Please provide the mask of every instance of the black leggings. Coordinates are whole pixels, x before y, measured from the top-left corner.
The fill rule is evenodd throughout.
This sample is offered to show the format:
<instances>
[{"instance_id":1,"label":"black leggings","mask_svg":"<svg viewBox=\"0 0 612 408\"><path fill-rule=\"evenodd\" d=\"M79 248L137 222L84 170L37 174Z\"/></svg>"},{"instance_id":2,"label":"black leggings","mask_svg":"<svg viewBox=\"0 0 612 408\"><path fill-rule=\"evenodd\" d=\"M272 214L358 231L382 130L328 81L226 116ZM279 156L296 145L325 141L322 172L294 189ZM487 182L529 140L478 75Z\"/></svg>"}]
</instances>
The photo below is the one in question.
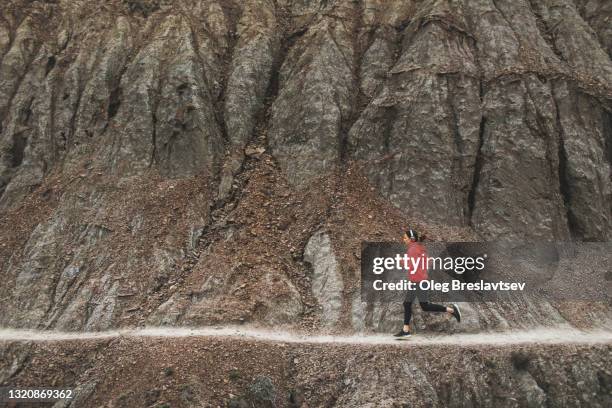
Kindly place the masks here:
<instances>
[{"instance_id":1,"label":"black leggings","mask_svg":"<svg viewBox=\"0 0 612 408\"><path fill-rule=\"evenodd\" d=\"M424 302L418 302L422 310L428 312L446 312L447 308L442 305L431 303L426 301ZM412 314L412 305L413 301L408 299L403 302L404 310L404 325L409 325L411 320Z\"/></svg>"}]
</instances>

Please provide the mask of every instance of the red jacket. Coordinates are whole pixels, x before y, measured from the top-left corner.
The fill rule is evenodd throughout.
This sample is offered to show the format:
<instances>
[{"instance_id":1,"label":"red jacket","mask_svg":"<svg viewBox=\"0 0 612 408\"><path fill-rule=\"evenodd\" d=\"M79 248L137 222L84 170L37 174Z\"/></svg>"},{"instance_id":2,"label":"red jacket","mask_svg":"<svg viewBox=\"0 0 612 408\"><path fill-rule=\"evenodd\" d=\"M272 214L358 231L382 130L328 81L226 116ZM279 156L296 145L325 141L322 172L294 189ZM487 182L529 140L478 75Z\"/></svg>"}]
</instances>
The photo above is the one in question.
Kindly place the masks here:
<instances>
[{"instance_id":1,"label":"red jacket","mask_svg":"<svg viewBox=\"0 0 612 408\"><path fill-rule=\"evenodd\" d=\"M409 281L418 282L428 279L427 270L427 252L425 247L418 242L409 242L407 250L408 262L406 266Z\"/></svg>"}]
</instances>

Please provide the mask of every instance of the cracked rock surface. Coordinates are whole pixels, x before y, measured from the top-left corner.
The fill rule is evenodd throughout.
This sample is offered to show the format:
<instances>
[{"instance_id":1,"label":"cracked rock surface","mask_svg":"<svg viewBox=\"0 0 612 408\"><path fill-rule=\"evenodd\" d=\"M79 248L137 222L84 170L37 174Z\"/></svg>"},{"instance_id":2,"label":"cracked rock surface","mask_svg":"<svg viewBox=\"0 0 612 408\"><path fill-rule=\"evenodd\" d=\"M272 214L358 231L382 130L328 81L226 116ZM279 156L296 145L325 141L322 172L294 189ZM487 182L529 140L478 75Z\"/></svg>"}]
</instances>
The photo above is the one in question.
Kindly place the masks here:
<instances>
[{"instance_id":1,"label":"cracked rock surface","mask_svg":"<svg viewBox=\"0 0 612 408\"><path fill-rule=\"evenodd\" d=\"M409 225L436 241L476 241L481 240L610 241L612 234L612 2L598 0L2 0L0 10L0 327L86 331L146 326L246 325L285 328L304 334L393 332L401 321L402 305L374 303L360 298L360 244L364 241L396 241ZM304 345L226 340L122 339L60 344L0 343L0 382L20 385L73 384L78 396L71 406L191 406L236 406L257 375L270 376L279 407L509 406L610 406L610 345L578 345L470 347L418 347L418 354L393 347ZM612 330L611 303L539 302L518 298L510 301L464 304L462 325L447 316L414 312L414 328L419 334L521 330L540 326Z\"/></svg>"},{"instance_id":2,"label":"cracked rock surface","mask_svg":"<svg viewBox=\"0 0 612 408\"><path fill-rule=\"evenodd\" d=\"M612 82L609 2L601 0L326 1L114 0L41 1L7 0L0 10L0 265L4 283L0 288L0 322L5 326L89 330L148 324L188 325L234 323L283 324L315 330L391 330L401 311L359 301L359 242L366 240L395 240L407 225L419 226L433 240L490 240L505 239L606 241L611 238ZM421 327L435 330L475 330L562 324L592 327L595 321L610 322L609 306L597 304L585 315L580 305L544 305L536 312L519 300L511 307L472 305L463 329L443 319L415 316Z\"/></svg>"}]
</instances>

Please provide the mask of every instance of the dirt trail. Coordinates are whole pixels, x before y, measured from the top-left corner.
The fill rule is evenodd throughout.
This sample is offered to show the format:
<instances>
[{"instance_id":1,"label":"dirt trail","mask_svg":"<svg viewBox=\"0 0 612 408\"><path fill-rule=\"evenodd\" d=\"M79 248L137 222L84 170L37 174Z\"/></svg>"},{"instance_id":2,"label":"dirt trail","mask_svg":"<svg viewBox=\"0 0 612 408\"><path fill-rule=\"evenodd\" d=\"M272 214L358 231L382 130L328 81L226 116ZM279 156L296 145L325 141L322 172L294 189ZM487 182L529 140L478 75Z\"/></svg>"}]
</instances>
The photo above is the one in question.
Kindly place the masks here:
<instances>
[{"instance_id":1,"label":"dirt trail","mask_svg":"<svg viewBox=\"0 0 612 408\"><path fill-rule=\"evenodd\" d=\"M308 335L282 331L273 331L253 328L237 327L205 327L195 328L152 327L148 328L117 330L94 332L63 332L0 328L0 342L30 341L41 342L87 340L92 340L125 337L165 337L169 338L198 337L241 339L249 341L315 344L355 344L378 345L382 344L425 345L453 345L457 346L480 345L551 344L599 344L612 343L612 332L600 330L596 331L581 331L573 329L551 328L542 328L523 331L443 335L416 335L405 341L397 341L390 335Z\"/></svg>"}]
</instances>

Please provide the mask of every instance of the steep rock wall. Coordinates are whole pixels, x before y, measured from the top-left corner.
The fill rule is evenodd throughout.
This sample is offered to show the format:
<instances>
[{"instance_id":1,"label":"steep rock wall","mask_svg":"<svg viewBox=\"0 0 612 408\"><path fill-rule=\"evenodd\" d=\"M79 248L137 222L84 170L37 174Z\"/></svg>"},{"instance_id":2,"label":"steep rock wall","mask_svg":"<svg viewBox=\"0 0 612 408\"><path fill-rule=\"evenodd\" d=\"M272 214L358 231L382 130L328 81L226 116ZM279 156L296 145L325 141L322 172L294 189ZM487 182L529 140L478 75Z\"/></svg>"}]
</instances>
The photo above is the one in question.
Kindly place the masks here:
<instances>
[{"instance_id":1,"label":"steep rock wall","mask_svg":"<svg viewBox=\"0 0 612 408\"><path fill-rule=\"evenodd\" d=\"M408 223L422 226L435 239L495 239L506 238L607 240L612 232L610 161L612 157L612 70L606 1L553 0L539 1L352 1L186 0L40 1L8 0L0 10L0 267L5 283L0 288L1 324L17 326L92 329L146 323L191 324L254 321L320 326L323 320L303 252L312 234L326 228L343 277L340 328L362 327L349 316L360 307L355 297L358 272L354 257L361 239L396 239ZM504 319L504 308L475 310L476 327L489 327ZM390 323L372 308L369 328ZM557 324L557 316L553 311L528 322ZM520 316L506 317L518 324Z\"/></svg>"}]
</instances>

